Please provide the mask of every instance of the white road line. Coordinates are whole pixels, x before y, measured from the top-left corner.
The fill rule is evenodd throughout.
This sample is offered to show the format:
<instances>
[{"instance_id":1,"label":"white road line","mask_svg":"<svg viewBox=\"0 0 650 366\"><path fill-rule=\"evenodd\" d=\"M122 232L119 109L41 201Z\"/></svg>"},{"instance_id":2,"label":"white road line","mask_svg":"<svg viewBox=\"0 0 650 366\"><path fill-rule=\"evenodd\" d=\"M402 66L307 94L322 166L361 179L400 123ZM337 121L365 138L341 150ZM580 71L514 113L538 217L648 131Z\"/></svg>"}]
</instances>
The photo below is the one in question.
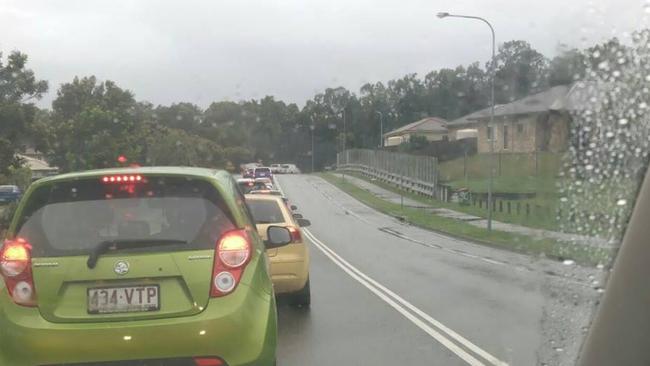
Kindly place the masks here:
<instances>
[{"instance_id":1,"label":"white road line","mask_svg":"<svg viewBox=\"0 0 650 366\"><path fill-rule=\"evenodd\" d=\"M347 267L337 260L335 256L331 254L319 244L315 238L311 237L306 230L303 230L316 247L320 250L344 271L380 298L421 329L428 334L471 366L484 366L486 365L461 348L408 311L367 281L353 271L353 269Z\"/></svg>"},{"instance_id":2,"label":"white road line","mask_svg":"<svg viewBox=\"0 0 650 366\"><path fill-rule=\"evenodd\" d=\"M405 307L465 347L495 366L507 366L508 364L498 359L430 316L404 299L366 275L337 254L321 241L314 236L307 228L302 230L315 246L352 277L369 289L379 297L390 305L420 328L462 359L472 366L484 364L458 346L449 339L423 322L405 309ZM402 306L396 302L402 303Z\"/></svg>"},{"instance_id":3,"label":"white road line","mask_svg":"<svg viewBox=\"0 0 650 366\"><path fill-rule=\"evenodd\" d=\"M337 254L321 241L314 236L307 228L301 229L315 246L348 274L369 289L379 297L386 302L436 340L449 349L469 364L473 366L485 365L444 336L424 323L419 319L405 309L404 306L449 336L493 365L500 366L506 366L508 364L498 359L449 328L385 287L366 275ZM277 187L284 196L285 194L278 180L274 179ZM400 302L403 306L398 305L395 301Z\"/></svg>"},{"instance_id":4,"label":"white road line","mask_svg":"<svg viewBox=\"0 0 650 366\"><path fill-rule=\"evenodd\" d=\"M426 325L419 319L395 302L395 300L449 336L493 365L502 366L506 366L508 364L498 359L449 328L385 287L366 275L337 254L321 241L316 238L306 227L303 231L309 239L313 242L315 246L352 277L362 284L435 339L471 365L484 365L482 363L455 344L450 340L435 330ZM277 188L285 195L285 194L278 180L275 180ZM387 297L386 294L392 298Z\"/></svg>"}]
</instances>

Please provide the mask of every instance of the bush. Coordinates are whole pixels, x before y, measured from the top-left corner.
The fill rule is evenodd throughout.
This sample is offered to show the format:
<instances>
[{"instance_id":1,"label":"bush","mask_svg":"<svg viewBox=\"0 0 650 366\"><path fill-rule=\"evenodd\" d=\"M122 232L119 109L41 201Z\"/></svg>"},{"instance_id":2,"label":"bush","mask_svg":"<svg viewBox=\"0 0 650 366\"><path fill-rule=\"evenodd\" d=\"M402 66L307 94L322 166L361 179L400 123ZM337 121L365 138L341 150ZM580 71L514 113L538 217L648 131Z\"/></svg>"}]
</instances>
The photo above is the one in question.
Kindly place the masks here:
<instances>
[{"instance_id":1,"label":"bush","mask_svg":"<svg viewBox=\"0 0 650 366\"><path fill-rule=\"evenodd\" d=\"M7 175L0 175L0 184L17 185L23 191L31 184L32 174L30 169L26 167L15 168L9 166Z\"/></svg>"},{"instance_id":2,"label":"bush","mask_svg":"<svg viewBox=\"0 0 650 366\"><path fill-rule=\"evenodd\" d=\"M4 234L9 225L10 224L17 207L17 202L13 202L7 205L0 206L0 238L4 237Z\"/></svg>"}]
</instances>

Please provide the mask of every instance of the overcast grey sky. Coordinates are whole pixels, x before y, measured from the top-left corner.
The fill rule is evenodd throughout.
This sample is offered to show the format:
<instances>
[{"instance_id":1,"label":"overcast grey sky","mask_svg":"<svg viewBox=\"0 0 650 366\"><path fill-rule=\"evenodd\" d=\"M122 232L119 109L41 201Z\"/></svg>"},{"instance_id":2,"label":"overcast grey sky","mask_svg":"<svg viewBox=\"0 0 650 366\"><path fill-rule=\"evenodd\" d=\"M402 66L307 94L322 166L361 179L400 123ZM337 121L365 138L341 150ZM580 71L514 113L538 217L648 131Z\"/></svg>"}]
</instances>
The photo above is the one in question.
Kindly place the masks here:
<instances>
[{"instance_id":1,"label":"overcast grey sky","mask_svg":"<svg viewBox=\"0 0 650 366\"><path fill-rule=\"evenodd\" d=\"M478 61L485 62L489 56L489 31L482 23L459 19L436 19L435 14L440 11L480 15L489 19L496 28L498 42L523 38L547 56L556 55L560 43L582 48L615 35L625 39L626 33L646 25L650 2L643 0L552 0L535 1L515 0L214 0L207 1L113 0L45 1L1 0L0 5L0 51L21 50L30 56L29 66L40 78L50 81L50 91L40 104L48 107L60 83L69 81L75 76L95 75L102 80L114 80L122 87L132 90L138 99L160 104L187 101L205 107L215 100L240 100L273 95L288 102L302 103L327 87L344 86L356 92L364 82L386 81L413 72L423 74L434 69Z\"/></svg>"}]
</instances>

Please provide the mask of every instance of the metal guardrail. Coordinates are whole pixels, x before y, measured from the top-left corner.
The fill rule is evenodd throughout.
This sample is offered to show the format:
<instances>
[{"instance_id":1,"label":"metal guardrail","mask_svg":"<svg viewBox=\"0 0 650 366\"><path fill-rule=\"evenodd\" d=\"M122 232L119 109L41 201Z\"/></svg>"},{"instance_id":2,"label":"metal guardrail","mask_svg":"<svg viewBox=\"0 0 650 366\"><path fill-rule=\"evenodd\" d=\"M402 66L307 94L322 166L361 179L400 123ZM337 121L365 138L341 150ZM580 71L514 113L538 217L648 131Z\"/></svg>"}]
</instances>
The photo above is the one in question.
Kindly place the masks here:
<instances>
[{"instance_id":1,"label":"metal guardrail","mask_svg":"<svg viewBox=\"0 0 650 366\"><path fill-rule=\"evenodd\" d=\"M433 157L412 155L382 151L354 149L339 154L337 158L337 170L355 172L395 186L404 190L443 200L448 200L448 187L438 185L438 166L437 159Z\"/></svg>"}]
</instances>

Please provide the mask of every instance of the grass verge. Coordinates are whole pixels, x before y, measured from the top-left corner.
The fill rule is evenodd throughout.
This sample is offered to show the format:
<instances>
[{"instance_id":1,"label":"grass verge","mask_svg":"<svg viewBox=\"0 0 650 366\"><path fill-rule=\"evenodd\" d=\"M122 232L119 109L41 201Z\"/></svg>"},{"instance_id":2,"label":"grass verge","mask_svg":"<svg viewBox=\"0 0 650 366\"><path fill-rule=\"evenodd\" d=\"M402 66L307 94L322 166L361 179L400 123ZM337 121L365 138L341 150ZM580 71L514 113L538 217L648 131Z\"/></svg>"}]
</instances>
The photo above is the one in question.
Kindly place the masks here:
<instances>
[{"instance_id":1,"label":"grass verge","mask_svg":"<svg viewBox=\"0 0 650 366\"><path fill-rule=\"evenodd\" d=\"M465 213L485 218L487 214L486 208L481 208L474 206L462 206L454 202L444 202L414 193L402 190L392 185L377 180L373 181L360 174L347 172L346 174L351 175L357 178L362 179L385 189L398 194L403 194L404 196L433 207L446 208ZM529 216L508 214L497 210L493 214L493 219L502 222L516 224L528 227L542 229L557 231L559 228L559 223L555 216L541 215L532 214ZM535 200L530 200L521 202L531 202L531 206L538 202Z\"/></svg>"},{"instance_id":2,"label":"grass verge","mask_svg":"<svg viewBox=\"0 0 650 366\"><path fill-rule=\"evenodd\" d=\"M611 254L609 250L586 247L579 247L549 239L539 239L523 235L494 230L490 231L467 223L462 221L439 216L421 209L405 207L386 201L359 187L329 173L320 173L319 176L361 202L383 213L403 218L409 223L427 229L444 233L448 235L499 248L536 256L543 256L558 260L571 259L581 264L592 265L606 262Z\"/></svg>"}]
</instances>

